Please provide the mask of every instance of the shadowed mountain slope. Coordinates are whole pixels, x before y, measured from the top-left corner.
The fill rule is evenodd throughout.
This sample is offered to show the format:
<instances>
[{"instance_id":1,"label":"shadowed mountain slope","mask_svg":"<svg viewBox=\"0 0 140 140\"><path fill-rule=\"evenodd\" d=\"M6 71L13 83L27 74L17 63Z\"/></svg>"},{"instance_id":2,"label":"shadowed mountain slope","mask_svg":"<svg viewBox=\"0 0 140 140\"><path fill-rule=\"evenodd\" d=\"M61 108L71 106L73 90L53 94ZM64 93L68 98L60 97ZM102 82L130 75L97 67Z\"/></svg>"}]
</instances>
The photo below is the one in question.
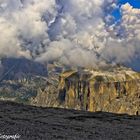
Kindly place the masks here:
<instances>
[{"instance_id":1,"label":"shadowed mountain slope","mask_svg":"<svg viewBox=\"0 0 140 140\"><path fill-rule=\"evenodd\" d=\"M139 140L140 134L140 116L136 116L120 115L109 113L100 112L92 113L88 112L71 110L52 108L43 108L27 106L11 102L0 102L0 135L13 135L17 134L21 135L20 139L23 140L79 140L133 140Z\"/></svg>"}]
</instances>

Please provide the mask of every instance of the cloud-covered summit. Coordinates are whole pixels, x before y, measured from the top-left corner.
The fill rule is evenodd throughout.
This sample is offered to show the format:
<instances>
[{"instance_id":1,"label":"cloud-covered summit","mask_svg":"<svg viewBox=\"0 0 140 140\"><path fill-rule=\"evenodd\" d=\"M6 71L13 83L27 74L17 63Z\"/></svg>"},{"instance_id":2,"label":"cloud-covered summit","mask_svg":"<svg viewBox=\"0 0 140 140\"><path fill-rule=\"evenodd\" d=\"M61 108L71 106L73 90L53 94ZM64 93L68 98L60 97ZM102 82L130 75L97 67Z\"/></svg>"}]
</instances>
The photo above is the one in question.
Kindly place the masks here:
<instances>
[{"instance_id":1,"label":"cloud-covered summit","mask_svg":"<svg viewBox=\"0 0 140 140\"><path fill-rule=\"evenodd\" d=\"M140 56L140 49L139 45L140 39L140 10L134 8L130 5L128 3L121 6L120 10L121 10L122 17L119 22L113 21L113 17L111 13L115 8L118 8L117 4L117 0L89 0L91 1L83 0L0 0L0 56L15 57L21 57L21 56L43 62L57 60L64 64L69 65L88 67L96 67L99 65L106 65L102 59L106 59L108 61L116 63L125 63L130 62Z\"/></svg>"}]
</instances>

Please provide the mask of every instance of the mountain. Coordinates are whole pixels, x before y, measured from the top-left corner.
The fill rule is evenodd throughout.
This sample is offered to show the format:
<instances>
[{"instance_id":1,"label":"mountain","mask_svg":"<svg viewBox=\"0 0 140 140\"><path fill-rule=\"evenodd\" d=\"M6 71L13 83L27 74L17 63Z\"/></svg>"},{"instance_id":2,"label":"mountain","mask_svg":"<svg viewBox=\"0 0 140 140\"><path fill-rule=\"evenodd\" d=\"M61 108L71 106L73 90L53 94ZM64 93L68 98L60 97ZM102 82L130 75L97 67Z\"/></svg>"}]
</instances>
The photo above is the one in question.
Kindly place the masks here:
<instances>
[{"instance_id":1,"label":"mountain","mask_svg":"<svg viewBox=\"0 0 140 140\"><path fill-rule=\"evenodd\" d=\"M26 59L27 58L3 58L1 59L0 72L0 99L3 100L8 100L17 102L21 102L26 104L30 104L31 97L32 98L38 96L36 95L42 91L46 91L50 93L55 93L53 89L57 90L56 88L58 83L59 77L59 73L63 72L62 71L62 68L57 63L53 64L52 63L46 64L41 64L41 63ZM52 94L53 98L55 97L54 94ZM48 105L48 103L45 104Z\"/></svg>"},{"instance_id":2,"label":"mountain","mask_svg":"<svg viewBox=\"0 0 140 140\"><path fill-rule=\"evenodd\" d=\"M140 72L140 65L139 61L140 63L140 58L139 56L136 60L135 58L131 60L132 61L125 64L127 65L125 66L130 67L134 70Z\"/></svg>"},{"instance_id":3,"label":"mountain","mask_svg":"<svg viewBox=\"0 0 140 140\"><path fill-rule=\"evenodd\" d=\"M57 90L55 94L56 99L51 101L51 97L50 99L48 95L49 93L46 91L42 91L30 102L34 105L41 106L47 106L47 101L49 101L49 105L50 104L55 107L59 107L71 109L90 111L94 112L97 111L101 111L119 113L127 113L131 115L134 115L139 114L140 110L140 74L128 68L127 68L120 66L110 67L110 69L106 70L100 70L92 69L94 70L86 69L72 70L66 71L60 74L58 86Z\"/></svg>"},{"instance_id":4,"label":"mountain","mask_svg":"<svg viewBox=\"0 0 140 140\"><path fill-rule=\"evenodd\" d=\"M59 95L61 102L65 106L69 108L73 108L74 107L81 110L96 111L102 111L109 112L122 113L137 114L140 110L140 93L139 89L140 83L140 74L133 71L131 69L127 69L123 67L119 67L121 68L116 68L109 71L94 71L96 70L91 71L87 70L73 72L75 71L70 71L67 73L62 74L61 78L60 89L61 89Z\"/></svg>"},{"instance_id":5,"label":"mountain","mask_svg":"<svg viewBox=\"0 0 140 140\"><path fill-rule=\"evenodd\" d=\"M20 79L26 77L30 75L42 76L46 77L48 73L47 68L46 66L40 63L24 58L2 58L1 61L1 67L0 69L1 73L1 77L3 77L3 79L10 80L16 79Z\"/></svg>"},{"instance_id":6,"label":"mountain","mask_svg":"<svg viewBox=\"0 0 140 140\"><path fill-rule=\"evenodd\" d=\"M110 112L119 113L126 113L132 115L140 114L140 73L136 72L129 68L124 67L119 65L113 66L109 66L103 69L101 68L97 69L75 68L67 67L57 62L50 62L46 64L41 64L37 62L23 58L4 58L1 60L0 73L1 71L0 92L0 100L7 100L26 104L35 106L50 107L56 107L72 109L89 111L93 112L98 111Z\"/></svg>"}]
</instances>

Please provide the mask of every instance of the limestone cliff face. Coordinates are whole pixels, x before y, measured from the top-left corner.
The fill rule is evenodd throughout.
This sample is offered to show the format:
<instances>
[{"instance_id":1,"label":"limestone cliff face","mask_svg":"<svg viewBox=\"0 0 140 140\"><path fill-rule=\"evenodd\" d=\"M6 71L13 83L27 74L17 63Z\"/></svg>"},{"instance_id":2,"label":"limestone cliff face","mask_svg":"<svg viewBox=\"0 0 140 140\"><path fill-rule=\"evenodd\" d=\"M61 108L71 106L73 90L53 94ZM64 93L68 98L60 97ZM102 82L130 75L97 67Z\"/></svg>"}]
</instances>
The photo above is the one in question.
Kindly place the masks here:
<instances>
[{"instance_id":1,"label":"limestone cliff face","mask_svg":"<svg viewBox=\"0 0 140 140\"><path fill-rule=\"evenodd\" d=\"M140 74L135 72L130 69L122 68L115 68L114 70L108 71L85 70L79 71L68 71L63 73L60 77L59 90L59 94L58 98L59 100L60 106L67 108L70 108L82 110L95 111L115 112L116 113L126 113L131 115L138 114L140 113Z\"/></svg>"}]
</instances>

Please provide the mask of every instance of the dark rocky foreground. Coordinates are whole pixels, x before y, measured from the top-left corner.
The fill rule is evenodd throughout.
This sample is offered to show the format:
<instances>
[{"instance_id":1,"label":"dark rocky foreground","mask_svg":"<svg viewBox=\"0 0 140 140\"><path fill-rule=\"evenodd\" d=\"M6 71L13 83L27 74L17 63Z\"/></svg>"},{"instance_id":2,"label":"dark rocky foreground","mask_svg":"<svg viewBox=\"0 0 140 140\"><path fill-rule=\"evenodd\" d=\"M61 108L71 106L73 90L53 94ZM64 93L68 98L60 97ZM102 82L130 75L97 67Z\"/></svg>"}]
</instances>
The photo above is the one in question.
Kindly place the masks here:
<instances>
[{"instance_id":1,"label":"dark rocky foreground","mask_svg":"<svg viewBox=\"0 0 140 140\"><path fill-rule=\"evenodd\" d=\"M0 135L13 135L17 134L21 135L20 140L53 140L57 139L62 140L140 140L140 116L117 115L117 114L99 112L93 113L81 111L67 110L65 109L43 108L27 106L20 104L9 102L0 102Z\"/></svg>"}]
</instances>

